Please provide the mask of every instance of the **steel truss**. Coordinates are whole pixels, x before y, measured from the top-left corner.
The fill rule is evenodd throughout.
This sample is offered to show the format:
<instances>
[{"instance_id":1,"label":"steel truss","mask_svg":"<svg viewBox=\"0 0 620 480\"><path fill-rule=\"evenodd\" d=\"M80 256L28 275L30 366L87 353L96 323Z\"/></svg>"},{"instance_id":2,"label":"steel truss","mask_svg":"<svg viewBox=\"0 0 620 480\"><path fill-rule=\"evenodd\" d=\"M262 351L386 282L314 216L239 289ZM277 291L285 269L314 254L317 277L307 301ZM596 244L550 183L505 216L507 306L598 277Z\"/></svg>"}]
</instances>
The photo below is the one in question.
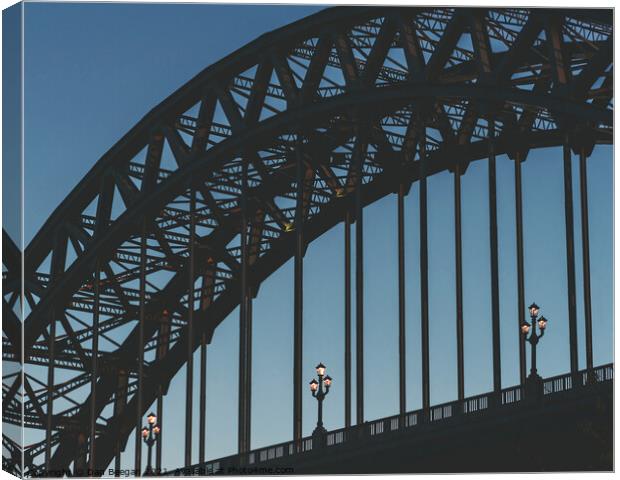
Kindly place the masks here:
<instances>
[{"instance_id":1,"label":"steel truss","mask_svg":"<svg viewBox=\"0 0 620 480\"><path fill-rule=\"evenodd\" d=\"M166 394L170 382L199 346L203 355L215 328L241 303L240 451L250 449L251 302L263 280L292 257L296 257L296 285L301 285L302 258L307 244L346 218L348 263L351 222L360 225L363 207L391 193L406 194L411 183L444 170L453 171L457 182L470 162L507 153L514 160L516 175L531 148L562 145L582 155L582 168L595 143L612 143L613 94L611 13L603 11L567 10L341 7L326 10L264 36L206 69L152 110L101 158L50 217L24 252L24 301L29 314L25 320L23 362L30 366L23 375L3 377L3 421L40 430L42 441L25 447L24 474L106 467L119 455L146 408ZM20 253L5 233L3 257L3 354L5 360L20 363ZM301 439L300 366L295 364L295 439ZM301 357L302 296L295 301L296 363ZM361 247L356 254L356 300L361 306ZM424 400L428 407L428 346L423 353ZM458 209L456 246L460 260L460 183L454 185ZM494 346L494 386L501 389L498 345ZM404 298L400 304L400 352L404 356ZM363 307L353 320L359 338L363 331ZM8 452L19 452L19 446L8 438L2 440ZM363 399L358 398L356 422L364 420ZM462 375L462 322L459 337L459 379ZM460 279L457 283L457 309L463 304ZM350 294L347 298L347 330L351 331ZM401 409L404 413L404 375L401 371ZM15 453L2 464L16 469ZM420 208L426 209L425 189L421 189ZM576 344L571 337L571 356L576 359ZM522 254L520 250L520 292L522 296ZM205 386L201 384L200 405L204 405ZM206 369L206 358L201 356L201 373ZM494 327L494 339L499 339L499 324ZM398 290L404 295L402 271ZM422 266L427 260L425 251L420 252ZM204 440L199 453L204 461Z\"/></svg>"}]
</instances>

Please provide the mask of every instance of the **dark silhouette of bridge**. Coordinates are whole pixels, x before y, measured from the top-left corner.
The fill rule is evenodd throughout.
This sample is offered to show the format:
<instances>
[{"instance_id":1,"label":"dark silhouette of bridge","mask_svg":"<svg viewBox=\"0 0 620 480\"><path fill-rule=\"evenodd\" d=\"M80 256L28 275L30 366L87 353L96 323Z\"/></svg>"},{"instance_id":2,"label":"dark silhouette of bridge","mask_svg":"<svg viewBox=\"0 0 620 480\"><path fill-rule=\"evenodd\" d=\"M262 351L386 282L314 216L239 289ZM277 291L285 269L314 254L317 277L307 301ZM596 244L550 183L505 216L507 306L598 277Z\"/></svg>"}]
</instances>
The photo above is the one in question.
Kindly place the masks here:
<instances>
[{"instance_id":1,"label":"dark silhouette of bridge","mask_svg":"<svg viewBox=\"0 0 620 480\"><path fill-rule=\"evenodd\" d=\"M317 435L266 447L168 472L157 472L168 475L266 474L375 473L432 473L542 471L600 471L613 469L611 451L613 442L613 366L609 364L590 371L583 370L574 378L570 373L543 380L541 393L519 386L503 389L498 396L491 392L431 407L375 420ZM529 450L529 445L535 445L534 451Z\"/></svg>"},{"instance_id":2,"label":"dark silhouette of bridge","mask_svg":"<svg viewBox=\"0 0 620 480\"><path fill-rule=\"evenodd\" d=\"M595 368L592 326L587 180L587 161L596 145L613 143L612 10L345 7L329 9L263 36L206 69L154 108L104 155L57 208L22 253L3 231L3 361L8 373L3 376L3 422L36 432L42 440L28 445L3 433L3 468L16 475L27 476L105 472L112 465L118 472L128 439L136 443L132 469L144 471L141 430L148 407L155 403L157 417L163 417L163 400L176 373L187 370L183 465L199 473L231 473L240 468L294 468L296 472L344 472L610 469L612 365ZM526 342L517 334L519 385L503 390L499 328L519 331L526 315L521 166L532 149L553 146L562 148L570 373L530 386L526 375ZM342 221L344 225L344 372L341 385L345 395L344 428L320 437L302 438L304 255L308 244ZM394 417L366 422L364 396L351 393L364 391L364 207L388 195L397 194L399 410ZM293 438L288 443L251 451L252 373L252 303L263 281L290 259L294 259ZM489 240L493 392L465 398L461 181L472 161L488 163ZM430 405L429 280L427 178L448 171L454 179L455 308L457 399L445 405ZM238 456L206 462L206 351L216 328L239 306ZM405 263L405 198L414 182L418 184L420 289L422 410L406 412ZM514 162L517 307L508 321L500 315L496 157L505 154ZM578 211L581 221L585 370L579 367L574 217ZM579 205L573 205L572 155L579 157ZM155 442L155 470L162 470L161 442ZM199 398L194 399L193 368L200 370ZM199 465L191 466L192 452L198 451ZM535 438L548 455L539 457ZM198 445L193 444L193 427L198 429ZM199 419L191 417L197 399ZM354 225L355 255L351 256Z\"/></svg>"}]
</instances>

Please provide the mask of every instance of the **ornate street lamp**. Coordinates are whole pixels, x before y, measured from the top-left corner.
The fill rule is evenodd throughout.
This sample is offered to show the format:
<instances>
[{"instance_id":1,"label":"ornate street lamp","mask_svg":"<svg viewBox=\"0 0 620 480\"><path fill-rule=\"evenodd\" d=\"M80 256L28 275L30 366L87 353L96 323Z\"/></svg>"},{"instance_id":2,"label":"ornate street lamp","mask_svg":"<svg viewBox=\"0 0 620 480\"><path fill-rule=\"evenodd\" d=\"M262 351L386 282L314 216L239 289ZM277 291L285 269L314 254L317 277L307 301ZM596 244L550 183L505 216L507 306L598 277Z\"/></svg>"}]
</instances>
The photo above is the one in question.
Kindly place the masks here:
<instances>
[{"instance_id":1,"label":"ornate street lamp","mask_svg":"<svg viewBox=\"0 0 620 480\"><path fill-rule=\"evenodd\" d=\"M524 340L530 343L531 347L531 369L527 381L533 390L532 391L541 393L542 379L537 373L536 362L536 347L541 338L543 337L546 330L548 320L542 315L539 318L540 307L533 302L528 308L530 314L531 324L524 320L521 326L521 333ZM540 334L537 334L536 327L537 324L540 330ZM530 334L528 338L528 333Z\"/></svg>"},{"instance_id":2,"label":"ornate street lamp","mask_svg":"<svg viewBox=\"0 0 620 480\"><path fill-rule=\"evenodd\" d=\"M313 432L313 436L321 437L328 432L323 426L322 417L322 404L325 397L328 393L332 382L332 378L329 375L325 376L326 367L320 362L316 367L316 369L319 380L313 379L310 383L310 388L312 395L318 400L318 418L317 425Z\"/></svg>"},{"instance_id":3,"label":"ornate street lamp","mask_svg":"<svg viewBox=\"0 0 620 480\"><path fill-rule=\"evenodd\" d=\"M156 424L157 416L152 412L148 414L147 419L148 427L143 427L142 432L142 437L144 442L148 448L147 463L147 467L144 475L153 475L152 464L152 447L158 439L161 431L161 427Z\"/></svg>"}]
</instances>

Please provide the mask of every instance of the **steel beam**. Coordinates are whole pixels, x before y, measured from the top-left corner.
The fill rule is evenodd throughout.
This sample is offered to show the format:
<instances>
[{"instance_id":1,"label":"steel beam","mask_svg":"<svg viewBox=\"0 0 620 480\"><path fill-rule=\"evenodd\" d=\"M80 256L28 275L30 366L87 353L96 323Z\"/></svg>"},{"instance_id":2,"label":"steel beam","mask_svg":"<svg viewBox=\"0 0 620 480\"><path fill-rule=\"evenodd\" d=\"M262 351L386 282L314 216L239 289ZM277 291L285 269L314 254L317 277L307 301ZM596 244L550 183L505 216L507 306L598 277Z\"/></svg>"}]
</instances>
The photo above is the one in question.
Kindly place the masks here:
<instances>
[{"instance_id":1,"label":"steel beam","mask_svg":"<svg viewBox=\"0 0 620 480\"><path fill-rule=\"evenodd\" d=\"M53 304L50 311L48 349L49 361L47 375L47 404L45 424L46 426L46 439L44 460L46 473L51 470L51 454L52 440L53 418L53 396L55 372L55 361L56 323L64 313L62 308L57 304ZM51 266L51 276L52 280L62 276L65 269L67 245L67 237L61 229L55 232L53 240L53 246ZM29 347L23 346L22 351L24 355L29 351Z\"/></svg>"},{"instance_id":2,"label":"steel beam","mask_svg":"<svg viewBox=\"0 0 620 480\"><path fill-rule=\"evenodd\" d=\"M495 395L499 395L501 390L501 357L500 350L501 346L500 329L499 279L498 254L498 234L496 180L495 135L495 120L489 117L488 124L489 150L488 171L489 199L490 245L490 258L491 276L492 326L493 360L493 383Z\"/></svg>"},{"instance_id":3,"label":"steel beam","mask_svg":"<svg viewBox=\"0 0 620 480\"><path fill-rule=\"evenodd\" d=\"M426 125L421 127L421 133L419 146L420 150L419 166L420 170L419 205L420 253L421 329L422 376L422 405L426 416L428 415L430 406L430 377L429 354L429 327L428 302L429 298L428 289L428 254L427 221L427 169L426 146Z\"/></svg>"},{"instance_id":4,"label":"steel beam","mask_svg":"<svg viewBox=\"0 0 620 480\"><path fill-rule=\"evenodd\" d=\"M405 326L406 315L405 308L405 236L404 213L404 207L405 185L400 183L398 192L397 203L398 245L398 296L399 300L398 327L399 369L399 411L402 416L406 411L406 357Z\"/></svg>"},{"instance_id":5,"label":"steel beam","mask_svg":"<svg viewBox=\"0 0 620 480\"><path fill-rule=\"evenodd\" d=\"M455 163L454 180L454 202L455 256L455 272L456 316L457 359L457 392L459 401L464 399L464 337L463 314L463 298L462 257L461 204L461 163L457 159Z\"/></svg>"},{"instance_id":6,"label":"steel beam","mask_svg":"<svg viewBox=\"0 0 620 480\"><path fill-rule=\"evenodd\" d=\"M156 408L156 412L159 426L163 426L163 414L164 416L163 408L163 393L161 384L158 388ZM162 441L160 436L160 440L156 444L156 458L155 462L156 466L156 473L158 476L161 471L162 465Z\"/></svg>"},{"instance_id":7,"label":"steel beam","mask_svg":"<svg viewBox=\"0 0 620 480\"><path fill-rule=\"evenodd\" d=\"M201 337L200 352L200 379L199 414L199 463L205 463L206 438L206 389L207 381L206 377L207 373L207 344L206 333L203 333Z\"/></svg>"},{"instance_id":8,"label":"steel beam","mask_svg":"<svg viewBox=\"0 0 620 480\"><path fill-rule=\"evenodd\" d=\"M115 387L113 395L114 395L114 401L113 414L115 418L118 418L122 413L126 405L127 397L128 375L121 371L119 371L116 377ZM121 477L122 443L121 438L116 438L113 446L114 462L114 477ZM101 460L101 453L99 449L99 453L96 459Z\"/></svg>"},{"instance_id":9,"label":"steel beam","mask_svg":"<svg viewBox=\"0 0 620 480\"><path fill-rule=\"evenodd\" d=\"M319 38L313 55L304 78L301 90L302 103L309 103L317 94L317 90L328 62L333 42L329 34L322 34Z\"/></svg>"},{"instance_id":10,"label":"steel beam","mask_svg":"<svg viewBox=\"0 0 620 480\"><path fill-rule=\"evenodd\" d=\"M94 294L93 319L93 326L91 368L91 394L90 430L89 435L90 441L89 445L90 449L89 456L89 468L92 472L95 468L95 453L96 421L97 417L96 413L97 373L98 366L97 363L99 352L98 344L99 338L99 314L100 292L100 271L99 260L96 263L93 282Z\"/></svg>"},{"instance_id":11,"label":"steel beam","mask_svg":"<svg viewBox=\"0 0 620 480\"><path fill-rule=\"evenodd\" d=\"M141 462L142 452L142 439L141 434L143 410L143 386L144 346L144 332L146 300L145 298L146 290L146 267L147 233L147 220L143 218L141 229L140 254L139 304L139 317L138 342L138 355L137 359L138 363L137 369L138 373L138 383L136 396L137 400L135 432L135 461L134 461L136 476L142 476Z\"/></svg>"},{"instance_id":12,"label":"steel beam","mask_svg":"<svg viewBox=\"0 0 620 480\"><path fill-rule=\"evenodd\" d=\"M50 323L49 334L48 352L50 360L49 362L47 374L47 394L46 421L46 430L45 461L45 471L49 472L50 468L52 441L53 402L54 376L55 341L56 335L56 309L54 308L51 313L52 315L52 319Z\"/></svg>"},{"instance_id":13,"label":"steel beam","mask_svg":"<svg viewBox=\"0 0 620 480\"><path fill-rule=\"evenodd\" d=\"M568 135L566 135L563 148L564 187L565 221L566 232L565 236L566 242L567 274L569 331L570 367L571 373L576 376L578 369L577 321L576 318L576 292L575 279L574 236L573 200L572 181L572 160Z\"/></svg>"},{"instance_id":14,"label":"steel beam","mask_svg":"<svg viewBox=\"0 0 620 480\"><path fill-rule=\"evenodd\" d=\"M294 401L293 410L294 440L300 443L302 436L302 399L303 391L302 387L303 361L303 265L304 247L303 224L304 171L304 164L301 150L302 142L299 136L296 143L296 171L297 201L295 213L295 229L296 245L294 259L294 339L293 392Z\"/></svg>"},{"instance_id":15,"label":"steel beam","mask_svg":"<svg viewBox=\"0 0 620 480\"><path fill-rule=\"evenodd\" d=\"M121 474L121 451L120 442L119 440L119 445L117 446L117 450L116 454L114 458L114 477L120 478Z\"/></svg>"},{"instance_id":16,"label":"steel beam","mask_svg":"<svg viewBox=\"0 0 620 480\"><path fill-rule=\"evenodd\" d=\"M240 227L241 243L241 284L239 346L239 393L238 440L238 450L240 454L246 453L250 448L250 422L249 413L251 409L250 400L251 365L250 338L251 325L248 307L248 256L247 241L248 221L247 202L248 180L248 160L242 159L242 181L240 201L241 205L241 223Z\"/></svg>"},{"instance_id":17,"label":"steel beam","mask_svg":"<svg viewBox=\"0 0 620 480\"><path fill-rule=\"evenodd\" d=\"M522 338L520 332L521 323L526 319L525 315L524 262L523 229L522 196L522 179L521 172L522 152L518 151L515 156L514 174L515 184L516 245L517 259L517 319L515 331L518 332L517 337L519 356L519 376L521 385L525 385L526 375L526 354L525 343Z\"/></svg>"},{"instance_id":18,"label":"steel beam","mask_svg":"<svg viewBox=\"0 0 620 480\"><path fill-rule=\"evenodd\" d=\"M189 275L188 280L188 309L187 332L188 338L193 338L194 308L194 291L195 277L194 273L195 265L194 258L196 221L195 217L196 203L196 194L195 190L192 186L189 193L190 197L189 208L190 221L189 230L189 266L188 271ZM185 466L188 467L192 464L191 458L192 454L192 436L193 414L193 357L194 355L193 342L187 342L186 388L185 423Z\"/></svg>"},{"instance_id":19,"label":"steel beam","mask_svg":"<svg viewBox=\"0 0 620 480\"><path fill-rule=\"evenodd\" d=\"M364 291L363 268L363 198L362 194L364 154L358 132L358 138L356 138L356 155L354 159L356 171L355 208L356 234L356 321L356 423L360 426L364 421L364 336L363 338L364 330L363 326L364 318Z\"/></svg>"},{"instance_id":20,"label":"steel beam","mask_svg":"<svg viewBox=\"0 0 620 480\"><path fill-rule=\"evenodd\" d=\"M587 175L587 158L585 146L581 146L579 151L580 163L580 187L582 250L583 274L584 303L586 353L586 365L588 373L588 381L592 381L593 359L592 321L591 302L590 254L589 243L589 223L588 200Z\"/></svg>"},{"instance_id":21,"label":"steel beam","mask_svg":"<svg viewBox=\"0 0 620 480\"><path fill-rule=\"evenodd\" d=\"M345 376L345 427L351 426L351 401L352 397L351 388L351 366L352 368L351 359L351 214L349 198L346 198L347 206L345 213L344 232L344 288L345 292L344 299L344 312L345 316L344 321L344 354Z\"/></svg>"},{"instance_id":22,"label":"steel beam","mask_svg":"<svg viewBox=\"0 0 620 480\"><path fill-rule=\"evenodd\" d=\"M247 451L251 450L251 409L252 387L252 349L253 317L253 307L252 298L254 294L254 288L252 283L248 282L248 290L246 294L246 302L247 328L247 336L246 383L247 402L246 403L246 439Z\"/></svg>"}]
</instances>

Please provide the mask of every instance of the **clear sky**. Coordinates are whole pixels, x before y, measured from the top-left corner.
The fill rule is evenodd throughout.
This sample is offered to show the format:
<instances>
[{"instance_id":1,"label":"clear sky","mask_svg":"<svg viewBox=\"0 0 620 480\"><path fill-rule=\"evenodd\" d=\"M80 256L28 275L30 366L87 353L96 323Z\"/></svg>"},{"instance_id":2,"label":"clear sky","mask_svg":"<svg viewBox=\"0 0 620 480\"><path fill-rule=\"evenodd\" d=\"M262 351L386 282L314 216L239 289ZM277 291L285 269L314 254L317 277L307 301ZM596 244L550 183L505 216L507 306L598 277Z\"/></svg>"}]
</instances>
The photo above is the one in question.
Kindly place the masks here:
<instances>
[{"instance_id":1,"label":"clear sky","mask_svg":"<svg viewBox=\"0 0 620 480\"><path fill-rule=\"evenodd\" d=\"M25 9L25 243L29 241L54 209L100 156L149 110L202 69L260 35L317 11L323 7L261 6L149 5L27 3ZM560 148L534 151L523 165L526 302L537 301L550 321L548 331L540 346L539 371L545 377L569 371L562 163ZM398 412L397 274L396 199L393 194L365 209L365 311L366 419L374 419ZM252 448L292 439L292 357L293 265L289 262L262 285L254 306L254 335ZM328 429L343 427L343 228L341 223L309 246L305 260L304 374L308 381L313 377L315 364L322 360L335 382L325 405L325 424ZM463 204L463 248L466 396L492 389L487 165L485 161L472 163L462 182ZM429 179L429 242L431 403L436 404L456 398L453 196L453 177L446 171ZM612 147L598 147L588 162L593 315L596 365L612 361ZM207 458L215 458L236 452L238 316L236 311L217 329L208 354ZM518 383L516 282L513 162L503 156L497 159L498 179L499 250L503 386ZM407 323L407 406L409 410L421 407L418 199L418 187L414 184L406 201ZM185 376L183 368L175 379L165 400L163 425L164 467L182 466ZM578 163L573 160L580 366L584 366L583 309L578 179ZM304 401L304 434L311 434L316 418L315 402L308 393ZM123 464L129 469L133 462L133 440L129 440Z\"/></svg>"}]
</instances>

